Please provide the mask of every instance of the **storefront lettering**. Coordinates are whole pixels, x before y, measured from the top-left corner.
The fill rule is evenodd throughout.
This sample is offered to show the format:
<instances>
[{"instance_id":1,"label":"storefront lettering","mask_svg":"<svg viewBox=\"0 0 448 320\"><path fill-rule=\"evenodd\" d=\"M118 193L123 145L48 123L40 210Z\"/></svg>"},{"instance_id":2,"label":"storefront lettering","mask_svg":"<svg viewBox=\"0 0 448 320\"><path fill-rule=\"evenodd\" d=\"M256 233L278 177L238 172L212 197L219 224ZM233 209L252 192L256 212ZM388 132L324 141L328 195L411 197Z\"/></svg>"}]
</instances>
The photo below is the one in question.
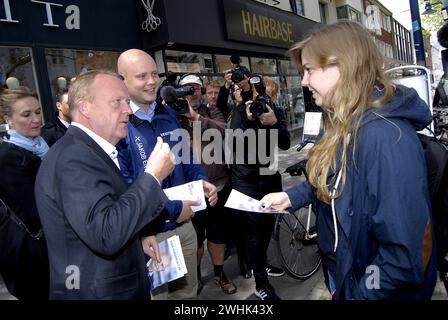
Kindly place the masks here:
<instances>
[{"instance_id":1,"label":"storefront lettering","mask_svg":"<svg viewBox=\"0 0 448 320\"><path fill-rule=\"evenodd\" d=\"M68 5L65 10L65 12L68 16L66 17L65 26L68 30L80 29L80 10L78 6L74 5ZM59 24L56 24L53 19L52 6L63 7L62 4L44 1L30 0L31 3L41 4L45 5L47 20L43 25L49 27L59 27ZM18 23L20 21L14 19L11 11L10 0L3 0L3 6L5 15L5 19L0 19L1 22Z\"/></svg>"},{"instance_id":2,"label":"storefront lettering","mask_svg":"<svg viewBox=\"0 0 448 320\"><path fill-rule=\"evenodd\" d=\"M292 24L275 20L275 19L241 10L242 21L244 29L244 33L253 36L255 36L292 43L294 42L293 38L292 29Z\"/></svg>"},{"instance_id":3,"label":"storefront lettering","mask_svg":"<svg viewBox=\"0 0 448 320\"><path fill-rule=\"evenodd\" d=\"M3 0L3 4L5 12L6 19L0 19L0 21L4 22L8 22L17 23L20 21L12 19L11 11L10 6L9 0Z\"/></svg>"}]
</instances>

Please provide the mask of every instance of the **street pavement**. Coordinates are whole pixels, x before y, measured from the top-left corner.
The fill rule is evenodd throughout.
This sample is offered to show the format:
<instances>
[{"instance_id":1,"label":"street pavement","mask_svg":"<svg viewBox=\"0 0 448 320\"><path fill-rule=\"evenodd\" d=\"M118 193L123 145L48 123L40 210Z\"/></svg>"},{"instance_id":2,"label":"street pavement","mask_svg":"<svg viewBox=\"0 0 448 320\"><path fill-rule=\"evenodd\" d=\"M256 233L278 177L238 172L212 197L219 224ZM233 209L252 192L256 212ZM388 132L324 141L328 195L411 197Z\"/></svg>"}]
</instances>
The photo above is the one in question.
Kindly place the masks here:
<instances>
[{"instance_id":1,"label":"street pavement","mask_svg":"<svg viewBox=\"0 0 448 320\"><path fill-rule=\"evenodd\" d=\"M235 294L230 295L223 293L219 286L214 283L213 276L213 267L207 252L204 255L202 265L202 278L204 283L204 287L199 296L199 300L258 300L254 293L255 289L255 283L253 278L246 279L240 275L238 261L236 253L232 254L225 263L224 269L228 277L233 280L236 285L238 290ZM293 279L286 274L280 277L270 277L270 281L280 298L284 300L329 300L330 296L325 286L321 267L312 277L304 281ZM290 150L279 152L279 171L282 175L283 187L285 189L301 181L302 177L292 177L284 173L285 168L302 160L306 155L309 147L307 147L299 153L296 151L296 147L291 147ZM439 281L434 292L432 300L448 300L443 284ZM268 250L268 262L276 266L280 266L277 260L274 241L272 240ZM13 300L16 299L9 294L0 276L0 300Z\"/></svg>"}]
</instances>

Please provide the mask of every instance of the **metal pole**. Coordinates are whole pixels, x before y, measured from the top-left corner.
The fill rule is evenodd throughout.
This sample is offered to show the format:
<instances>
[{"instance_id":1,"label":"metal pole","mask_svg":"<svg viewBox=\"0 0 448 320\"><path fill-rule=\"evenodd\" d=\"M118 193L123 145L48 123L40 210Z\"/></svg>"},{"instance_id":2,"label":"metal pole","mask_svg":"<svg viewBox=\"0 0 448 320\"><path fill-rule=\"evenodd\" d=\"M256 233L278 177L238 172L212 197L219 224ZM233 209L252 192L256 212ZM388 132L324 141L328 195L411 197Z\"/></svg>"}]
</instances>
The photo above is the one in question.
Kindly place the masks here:
<instances>
[{"instance_id":1,"label":"metal pole","mask_svg":"<svg viewBox=\"0 0 448 320\"><path fill-rule=\"evenodd\" d=\"M422 32L420 15L419 8L418 0L409 0L411 14L413 34L414 44L414 48L416 56L416 61L418 65L426 66L424 42Z\"/></svg>"}]
</instances>

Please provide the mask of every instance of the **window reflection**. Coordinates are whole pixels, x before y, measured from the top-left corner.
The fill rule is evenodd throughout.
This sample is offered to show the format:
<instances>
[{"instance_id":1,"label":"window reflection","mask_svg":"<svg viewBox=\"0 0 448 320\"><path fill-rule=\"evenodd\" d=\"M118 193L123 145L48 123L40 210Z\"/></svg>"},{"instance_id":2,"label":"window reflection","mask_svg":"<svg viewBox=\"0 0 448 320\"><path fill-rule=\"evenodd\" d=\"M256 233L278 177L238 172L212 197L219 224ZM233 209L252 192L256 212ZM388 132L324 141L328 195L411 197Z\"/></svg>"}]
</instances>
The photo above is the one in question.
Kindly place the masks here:
<instances>
[{"instance_id":1,"label":"window reflection","mask_svg":"<svg viewBox=\"0 0 448 320\"><path fill-rule=\"evenodd\" d=\"M213 73L213 60L211 54L199 53L188 52L171 50L166 50L165 55L168 71L172 72L205 73Z\"/></svg>"},{"instance_id":2,"label":"window reflection","mask_svg":"<svg viewBox=\"0 0 448 320\"><path fill-rule=\"evenodd\" d=\"M46 48L45 52L48 69L50 86L52 91L52 96L54 97L57 91L63 87L69 85L70 81L83 72L95 69L104 69L116 71L116 63L120 52L106 51L84 50L62 49Z\"/></svg>"},{"instance_id":3,"label":"window reflection","mask_svg":"<svg viewBox=\"0 0 448 320\"><path fill-rule=\"evenodd\" d=\"M8 84L16 83L20 86L25 86L35 91L37 87L34 75L33 62L30 48L10 47L4 47L0 46L0 83L2 87L6 87L7 79L9 78Z\"/></svg>"}]
</instances>

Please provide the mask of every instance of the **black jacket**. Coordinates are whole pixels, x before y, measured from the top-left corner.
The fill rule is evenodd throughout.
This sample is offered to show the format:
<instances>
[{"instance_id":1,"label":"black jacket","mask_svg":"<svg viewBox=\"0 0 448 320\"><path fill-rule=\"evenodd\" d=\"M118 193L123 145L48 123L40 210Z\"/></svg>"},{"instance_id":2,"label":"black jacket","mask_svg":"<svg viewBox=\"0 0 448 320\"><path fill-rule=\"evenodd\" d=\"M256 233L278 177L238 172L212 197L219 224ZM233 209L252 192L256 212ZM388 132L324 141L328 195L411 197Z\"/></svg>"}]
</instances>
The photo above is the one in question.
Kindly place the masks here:
<instances>
[{"instance_id":1,"label":"black jacket","mask_svg":"<svg viewBox=\"0 0 448 320\"><path fill-rule=\"evenodd\" d=\"M56 118L55 122L46 123L42 128L41 133L41 135L50 147L59 139L65 134L67 130L66 126L62 123L57 115L56 114Z\"/></svg>"},{"instance_id":2,"label":"black jacket","mask_svg":"<svg viewBox=\"0 0 448 320\"><path fill-rule=\"evenodd\" d=\"M0 271L10 293L20 299L48 299L48 286L49 278L47 249L44 239L36 240L30 237L13 221L9 217L6 211L2 210L0 217ZM35 179L41 162L40 158L29 151L10 143L2 142L0 146L0 197L3 201L25 224L32 233L36 233L40 230L41 226L36 206L34 191Z\"/></svg>"},{"instance_id":3,"label":"black jacket","mask_svg":"<svg viewBox=\"0 0 448 320\"><path fill-rule=\"evenodd\" d=\"M231 111L230 128L234 130L233 147L233 163L230 165L232 181L234 188L250 196L258 199L268 193L282 190L281 177L276 169L269 174L262 174L260 170L261 168L265 169L274 163L271 161L267 162L263 158L275 159L276 155L271 153L274 147L274 142L279 149L286 150L290 147L290 137L284 112L274 104L272 106L278 122L272 126L262 125L258 119L250 122L247 118L245 104L240 104ZM256 132L256 143L250 143L244 138L244 133L249 133ZM243 99L246 101L251 99L251 91L244 94ZM244 145L244 153L237 152L237 144ZM274 130L277 135L277 141L271 141L270 137ZM241 129L243 134L236 134L235 129ZM266 138L259 132L266 131ZM258 146L264 146L266 150L261 150ZM255 163L249 158L255 156Z\"/></svg>"}]
</instances>

